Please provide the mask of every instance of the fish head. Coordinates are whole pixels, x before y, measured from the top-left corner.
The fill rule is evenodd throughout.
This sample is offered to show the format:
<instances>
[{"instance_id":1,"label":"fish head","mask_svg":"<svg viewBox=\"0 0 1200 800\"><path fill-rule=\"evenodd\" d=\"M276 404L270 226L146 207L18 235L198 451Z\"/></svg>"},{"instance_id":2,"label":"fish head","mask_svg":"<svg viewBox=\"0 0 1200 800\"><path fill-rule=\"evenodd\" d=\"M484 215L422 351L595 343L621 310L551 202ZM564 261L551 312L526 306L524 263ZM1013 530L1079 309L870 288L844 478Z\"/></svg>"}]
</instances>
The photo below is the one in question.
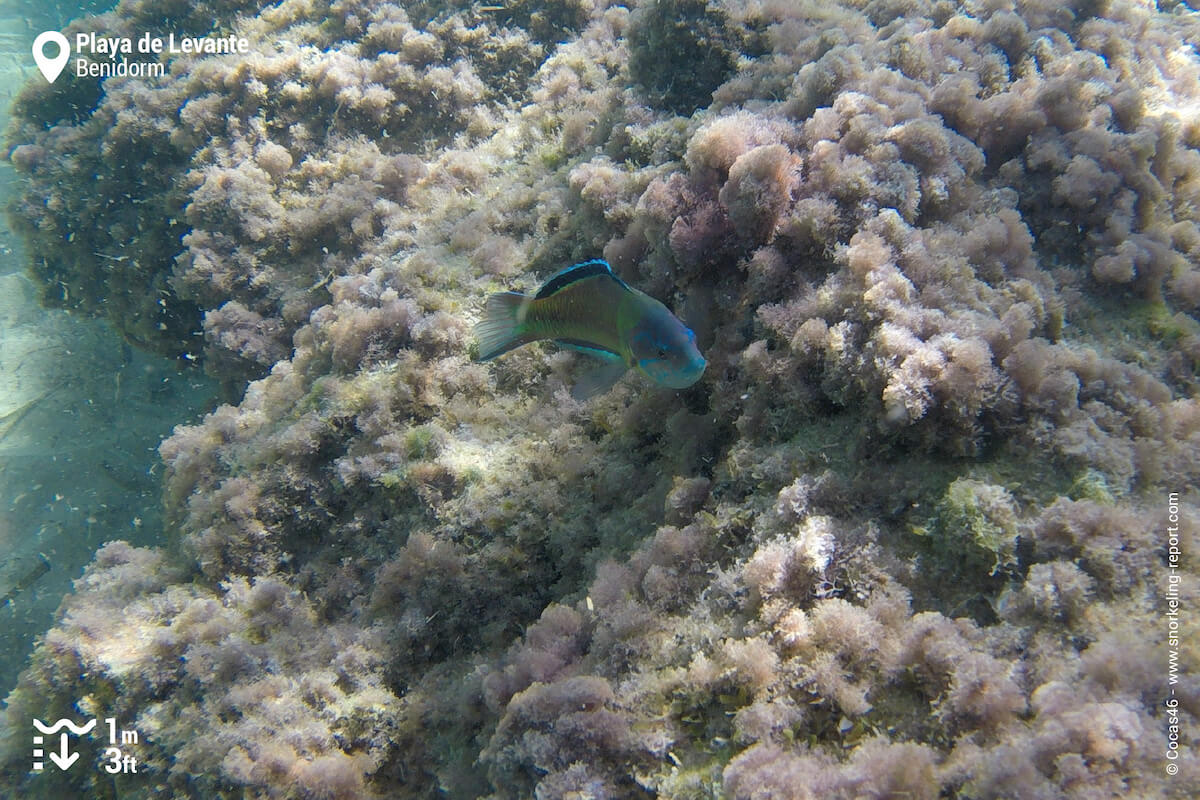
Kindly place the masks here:
<instances>
[{"instance_id":1,"label":"fish head","mask_svg":"<svg viewBox=\"0 0 1200 800\"><path fill-rule=\"evenodd\" d=\"M659 384L668 388L681 389L690 386L700 379L706 367L706 361L696 346L695 334L662 305L644 316L633 328L629 341L634 367Z\"/></svg>"}]
</instances>

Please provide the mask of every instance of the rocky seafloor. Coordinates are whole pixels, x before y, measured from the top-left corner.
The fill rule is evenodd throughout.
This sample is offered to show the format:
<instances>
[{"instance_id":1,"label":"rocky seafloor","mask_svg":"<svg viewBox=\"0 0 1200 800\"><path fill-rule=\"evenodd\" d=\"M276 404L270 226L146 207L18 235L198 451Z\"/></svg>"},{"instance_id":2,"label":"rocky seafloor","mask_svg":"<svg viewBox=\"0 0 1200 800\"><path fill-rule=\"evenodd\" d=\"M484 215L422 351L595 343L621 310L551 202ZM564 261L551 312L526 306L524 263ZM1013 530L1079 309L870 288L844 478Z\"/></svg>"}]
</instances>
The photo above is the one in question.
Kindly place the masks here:
<instances>
[{"instance_id":1,"label":"rocky seafloor","mask_svg":"<svg viewBox=\"0 0 1200 800\"><path fill-rule=\"evenodd\" d=\"M247 55L163 55L166 77L32 81L17 98L7 145L26 187L9 214L25 236L45 303L107 317L132 343L198 363L224 384L230 402L162 442L164 526L160 548L108 543L77 582L6 702L0 787L7 796L258 798L1190 798L1200 793L1200 494L1200 54L1200 23L1185 3L901 0L434 3L126 1L65 31L245 36ZM486 365L473 361L471 330L490 291L533 288L562 265L601 255L631 284L666 302L694 327L710 366L698 385L671 393L631 378L585 404L569 394L581 357L529 346ZM29 772L29 718L112 717L140 733L138 774ZM93 767L103 746L79 743Z\"/></svg>"}]
</instances>

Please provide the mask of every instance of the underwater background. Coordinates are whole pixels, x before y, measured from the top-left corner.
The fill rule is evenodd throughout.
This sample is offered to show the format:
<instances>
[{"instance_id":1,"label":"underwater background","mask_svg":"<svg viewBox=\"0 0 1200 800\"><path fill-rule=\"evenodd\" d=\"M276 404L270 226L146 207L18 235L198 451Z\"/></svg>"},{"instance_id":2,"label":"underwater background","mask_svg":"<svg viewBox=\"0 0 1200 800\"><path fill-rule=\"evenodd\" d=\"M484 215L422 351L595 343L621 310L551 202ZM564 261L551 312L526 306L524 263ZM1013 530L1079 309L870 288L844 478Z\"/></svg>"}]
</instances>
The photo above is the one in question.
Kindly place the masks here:
<instances>
[{"instance_id":1,"label":"underwater background","mask_svg":"<svg viewBox=\"0 0 1200 800\"><path fill-rule=\"evenodd\" d=\"M162 542L160 471L156 445L174 426L214 407L216 383L196 369L179 369L176 363L122 341L109 325L86 314L65 314L61 303L39 304L39 294L70 289L38 282L29 273L30 256L7 218L0 219L0 594L10 601L0 611L0 692L6 695L14 687L36 636L49 628L54 611L98 546L115 537L145 546ZM86 9L49 3L6 2L0 5L0 71L5 89L0 90L0 114L5 127L11 120L10 106L25 79L37 76L29 48L36 31L59 28ZM0 162L0 194L6 205L21 194L22 184L8 159Z\"/></svg>"},{"instance_id":2,"label":"underwater background","mask_svg":"<svg viewBox=\"0 0 1200 800\"><path fill-rule=\"evenodd\" d=\"M0 233L0 591L7 593L0 631L0 795L23 798L1070 798L1200 796L1200 720L1200 494L1200 20L1186 3L1115 0L850 0L452 2L124 0L110 10L0 4L0 66L11 80L2 187L9 227ZM598 257L693 328L708 368L694 386L671 392L631 376L583 403L571 394L587 357L537 344L482 364L471 332L492 292L533 290L562 267ZM162 75L42 78L28 53L40 30L119 37L244 37L247 52L130 54L125 60L163 65ZM79 764L32 769L32 720L108 720L136 734L137 771L107 772L104 738L78 736Z\"/></svg>"}]
</instances>

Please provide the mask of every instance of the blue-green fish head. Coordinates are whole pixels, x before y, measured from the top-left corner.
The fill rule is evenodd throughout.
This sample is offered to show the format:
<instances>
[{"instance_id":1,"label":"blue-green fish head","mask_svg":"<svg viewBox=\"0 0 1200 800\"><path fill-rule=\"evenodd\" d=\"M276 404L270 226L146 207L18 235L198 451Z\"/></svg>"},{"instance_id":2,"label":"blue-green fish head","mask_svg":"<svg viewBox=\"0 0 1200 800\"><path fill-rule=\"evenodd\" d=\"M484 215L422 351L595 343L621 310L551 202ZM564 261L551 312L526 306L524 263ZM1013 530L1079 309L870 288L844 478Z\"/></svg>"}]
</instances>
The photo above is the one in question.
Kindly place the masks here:
<instances>
[{"instance_id":1,"label":"blue-green fish head","mask_svg":"<svg viewBox=\"0 0 1200 800\"><path fill-rule=\"evenodd\" d=\"M675 389L686 388L698 381L706 368L706 361L697 348L694 333L660 303L653 301L656 307L642 317L633 328L629 340L629 347L634 367L660 385Z\"/></svg>"}]
</instances>

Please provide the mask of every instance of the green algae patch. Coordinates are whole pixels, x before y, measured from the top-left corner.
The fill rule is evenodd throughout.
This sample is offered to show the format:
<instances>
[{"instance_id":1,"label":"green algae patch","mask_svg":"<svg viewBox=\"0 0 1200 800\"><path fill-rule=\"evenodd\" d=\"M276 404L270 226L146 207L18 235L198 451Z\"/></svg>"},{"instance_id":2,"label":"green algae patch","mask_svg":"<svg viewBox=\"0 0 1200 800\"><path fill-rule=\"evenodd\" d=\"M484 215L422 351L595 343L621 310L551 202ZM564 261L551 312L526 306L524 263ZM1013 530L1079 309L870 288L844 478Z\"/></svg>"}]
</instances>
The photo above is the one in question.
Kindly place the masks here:
<instances>
[{"instance_id":1,"label":"green algae patch","mask_svg":"<svg viewBox=\"0 0 1200 800\"><path fill-rule=\"evenodd\" d=\"M1090 500L1108 506L1116 505L1116 499L1104 474L1091 468L1085 470L1076 477L1067 493L1072 500Z\"/></svg>"},{"instance_id":2,"label":"green algae patch","mask_svg":"<svg viewBox=\"0 0 1200 800\"><path fill-rule=\"evenodd\" d=\"M991 575L995 575L1003 566L1012 562L1015 556L1018 533L1016 501L1008 490L1000 486L969 478L958 478L950 484L936 506L933 516L928 525L914 528L913 533L930 536L935 552L944 558L948 557L960 559L964 565L985 569Z\"/></svg>"}]
</instances>

